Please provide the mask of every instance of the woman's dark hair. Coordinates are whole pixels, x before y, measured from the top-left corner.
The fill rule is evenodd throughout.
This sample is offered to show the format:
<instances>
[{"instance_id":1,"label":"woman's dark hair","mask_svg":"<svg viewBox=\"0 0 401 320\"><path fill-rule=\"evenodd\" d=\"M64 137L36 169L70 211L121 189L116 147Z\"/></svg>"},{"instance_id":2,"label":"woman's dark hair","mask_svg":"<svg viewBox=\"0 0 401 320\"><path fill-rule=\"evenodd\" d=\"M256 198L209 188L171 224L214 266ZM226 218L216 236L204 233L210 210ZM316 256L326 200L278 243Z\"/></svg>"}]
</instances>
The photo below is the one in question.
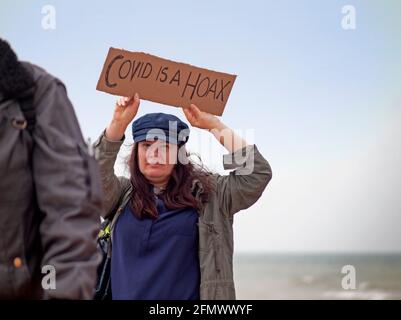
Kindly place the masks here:
<instances>
[{"instance_id":1,"label":"woman's dark hair","mask_svg":"<svg viewBox=\"0 0 401 320\"><path fill-rule=\"evenodd\" d=\"M203 165L196 164L189 159L189 154L183 146L183 153L187 158L187 164L184 164L179 161L175 164L167 185L164 191L159 195L163 200L166 207L171 210L188 207L191 207L199 210L203 203L208 201L210 194L213 190L212 182L210 178L212 173L206 169ZM129 165L133 190L131 195L130 204L131 209L136 216L140 218L148 217L156 219L158 215L153 187L140 171L138 159L138 143L134 143L129 161ZM196 199L195 194L192 194L191 189L194 180L199 180L203 190L200 197L200 204Z\"/></svg>"}]
</instances>

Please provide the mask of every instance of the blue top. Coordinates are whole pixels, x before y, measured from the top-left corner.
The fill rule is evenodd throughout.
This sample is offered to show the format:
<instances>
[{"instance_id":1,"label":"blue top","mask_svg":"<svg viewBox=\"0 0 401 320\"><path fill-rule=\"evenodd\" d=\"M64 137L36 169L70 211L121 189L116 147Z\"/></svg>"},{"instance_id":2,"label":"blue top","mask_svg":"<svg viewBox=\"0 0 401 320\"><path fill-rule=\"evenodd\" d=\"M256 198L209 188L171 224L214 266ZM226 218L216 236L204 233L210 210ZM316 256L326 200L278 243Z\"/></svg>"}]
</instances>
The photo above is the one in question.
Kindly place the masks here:
<instances>
[{"instance_id":1,"label":"blue top","mask_svg":"<svg viewBox=\"0 0 401 320\"><path fill-rule=\"evenodd\" d=\"M157 219L146 218L140 219L135 216L128 205L118 219L113 234L113 240L111 268L111 276L112 298L116 300L167 300L171 299L184 300L199 300L200 274L198 251L198 215L196 210L192 208L187 208L176 210L168 210L161 199L157 198L157 208L159 215Z\"/></svg>"}]
</instances>

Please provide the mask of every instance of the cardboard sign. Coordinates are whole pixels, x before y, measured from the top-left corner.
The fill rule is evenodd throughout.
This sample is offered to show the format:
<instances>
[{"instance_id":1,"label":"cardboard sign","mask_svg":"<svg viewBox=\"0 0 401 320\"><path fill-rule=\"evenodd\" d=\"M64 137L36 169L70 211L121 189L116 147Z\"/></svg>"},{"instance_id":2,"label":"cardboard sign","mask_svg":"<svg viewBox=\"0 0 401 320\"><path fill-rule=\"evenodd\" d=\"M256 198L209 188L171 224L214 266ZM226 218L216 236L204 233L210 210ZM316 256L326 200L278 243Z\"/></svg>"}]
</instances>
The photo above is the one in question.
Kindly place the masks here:
<instances>
[{"instance_id":1,"label":"cardboard sign","mask_svg":"<svg viewBox=\"0 0 401 320\"><path fill-rule=\"evenodd\" d=\"M220 116L223 112L236 77L235 75L218 72L196 67L188 64L180 63L164 59L148 54L140 52L133 52L112 48L110 48L97 85L98 90L121 96L132 96L137 92L141 98L155 102L178 107L184 107L188 106L192 103L196 104L200 110Z\"/></svg>"}]
</instances>

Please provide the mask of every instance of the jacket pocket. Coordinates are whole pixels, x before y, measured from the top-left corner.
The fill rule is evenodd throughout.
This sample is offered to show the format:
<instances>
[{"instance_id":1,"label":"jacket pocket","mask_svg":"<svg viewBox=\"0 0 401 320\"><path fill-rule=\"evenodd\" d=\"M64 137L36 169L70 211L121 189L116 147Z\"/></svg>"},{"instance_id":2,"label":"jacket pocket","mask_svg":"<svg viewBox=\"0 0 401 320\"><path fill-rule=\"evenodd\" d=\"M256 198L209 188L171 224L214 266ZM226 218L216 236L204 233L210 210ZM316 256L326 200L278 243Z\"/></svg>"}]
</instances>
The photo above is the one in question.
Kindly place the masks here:
<instances>
[{"instance_id":1,"label":"jacket pocket","mask_svg":"<svg viewBox=\"0 0 401 320\"><path fill-rule=\"evenodd\" d=\"M0 297L9 299L22 298L29 294L28 290L32 283L32 275L27 263L27 259L25 253L25 248L23 240L24 236L23 231L23 222L19 221L21 223L12 223L2 227L0 227L0 233L3 235L0 239L0 250L1 254L0 273L0 286L1 290ZM18 259L18 265L16 265L16 259ZM34 253L38 255L39 251Z\"/></svg>"},{"instance_id":2,"label":"jacket pocket","mask_svg":"<svg viewBox=\"0 0 401 320\"><path fill-rule=\"evenodd\" d=\"M214 265L214 272L219 273L221 269L220 254L221 250L220 238L221 236L220 231L213 222L207 222L200 220L198 221L199 233L199 249L201 268L212 264ZM213 279L216 275L209 275L208 279L212 276Z\"/></svg>"}]
</instances>

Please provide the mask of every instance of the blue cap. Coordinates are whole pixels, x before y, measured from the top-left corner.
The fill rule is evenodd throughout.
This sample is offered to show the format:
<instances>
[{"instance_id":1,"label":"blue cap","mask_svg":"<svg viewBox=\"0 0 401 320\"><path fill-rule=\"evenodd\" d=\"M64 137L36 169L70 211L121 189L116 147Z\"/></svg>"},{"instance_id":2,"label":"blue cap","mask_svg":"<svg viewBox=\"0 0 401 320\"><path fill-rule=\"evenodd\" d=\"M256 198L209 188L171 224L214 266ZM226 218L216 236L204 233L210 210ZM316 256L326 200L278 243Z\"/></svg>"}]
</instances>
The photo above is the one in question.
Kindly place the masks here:
<instances>
[{"instance_id":1,"label":"blue cap","mask_svg":"<svg viewBox=\"0 0 401 320\"><path fill-rule=\"evenodd\" d=\"M132 131L134 142L138 142L147 140L152 141L159 139L171 143L181 145L185 144L189 138L189 128L187 124L174 115L162 113L149 113L135 120L132 124Z\"/></svg>"}]
</instances>

